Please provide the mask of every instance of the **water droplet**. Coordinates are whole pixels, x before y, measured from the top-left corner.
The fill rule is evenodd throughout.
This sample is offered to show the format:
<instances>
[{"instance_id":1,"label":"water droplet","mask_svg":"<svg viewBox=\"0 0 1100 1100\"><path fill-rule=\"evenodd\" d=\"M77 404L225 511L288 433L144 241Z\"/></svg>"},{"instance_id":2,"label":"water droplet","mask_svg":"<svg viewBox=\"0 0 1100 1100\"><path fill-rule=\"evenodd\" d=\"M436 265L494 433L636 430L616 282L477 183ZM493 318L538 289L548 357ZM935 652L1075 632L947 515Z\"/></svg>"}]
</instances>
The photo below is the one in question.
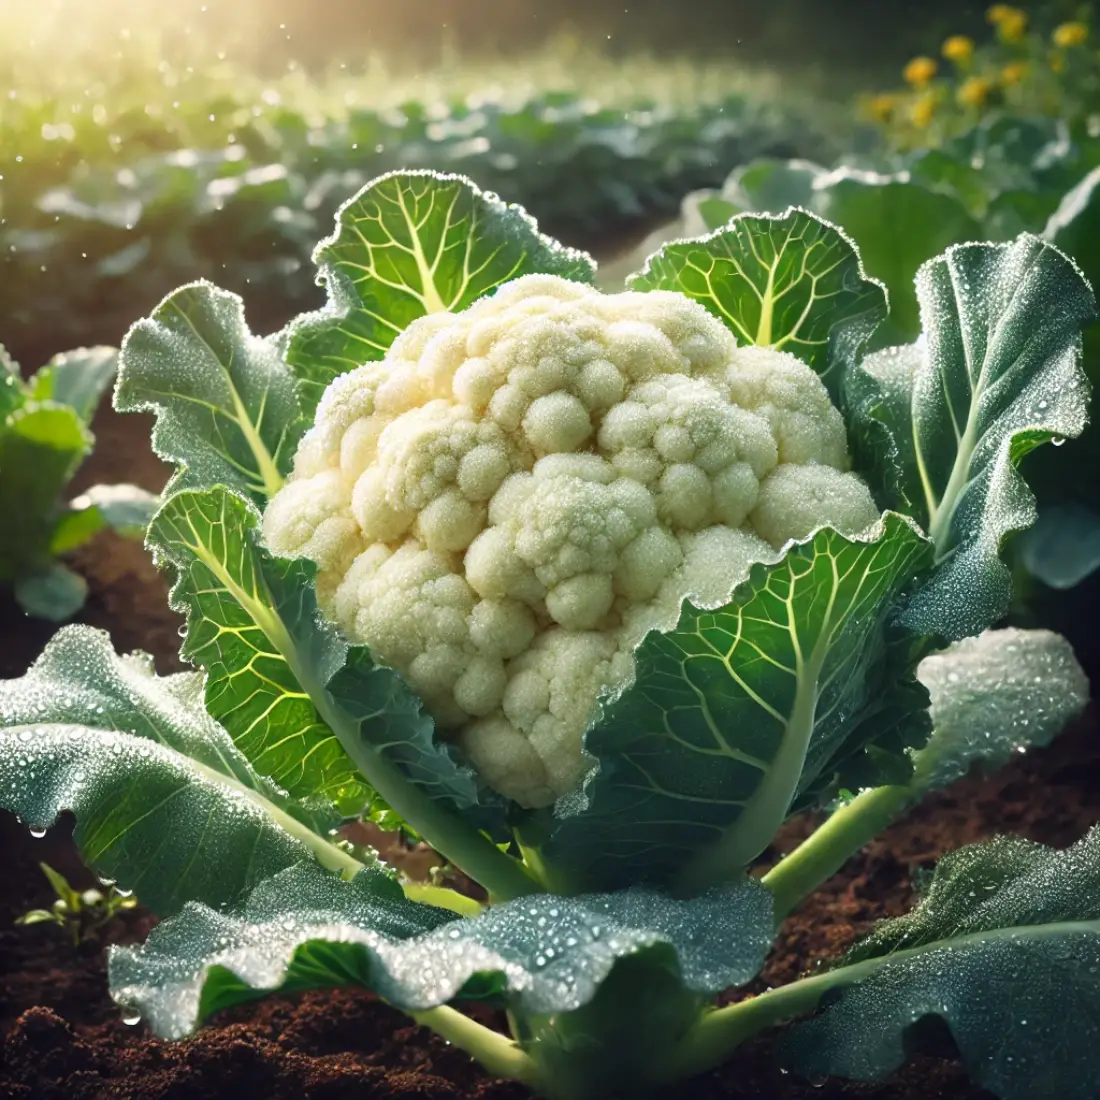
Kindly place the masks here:
<instances>
[{"instance_id":1,"label":"water droplet","mask_svg":"<svg viewBox=\"0 0 1100 1100\"><path fill-rule=\"evenodd\" d=\"M31 827L29 830L30 836L36 839L42 839L46 834L48 830L44 827Z\"/></svg>"},{"instance_id":2,"label":"water droplet","mask_svg":"<svg viewBox=\"0 0 1100 1100\"><path fill-rule=\"evenodd\" d=\"M141 1014L135 1010L127 1009L123 1009L121 1018L123 1023L129 1026L135 1026L141 1022Z\"/></svg>"},{"instance_id":3,"label":"water droplet","mask_svg":"<svg viewBox=\"0 0 1100 1100\"><path fill-rule=\"evenodd\" d=\"M133 896L133 890L115 886L115 891L118 896L124 898L128 898Z\"/></svg>"}]
</instances>

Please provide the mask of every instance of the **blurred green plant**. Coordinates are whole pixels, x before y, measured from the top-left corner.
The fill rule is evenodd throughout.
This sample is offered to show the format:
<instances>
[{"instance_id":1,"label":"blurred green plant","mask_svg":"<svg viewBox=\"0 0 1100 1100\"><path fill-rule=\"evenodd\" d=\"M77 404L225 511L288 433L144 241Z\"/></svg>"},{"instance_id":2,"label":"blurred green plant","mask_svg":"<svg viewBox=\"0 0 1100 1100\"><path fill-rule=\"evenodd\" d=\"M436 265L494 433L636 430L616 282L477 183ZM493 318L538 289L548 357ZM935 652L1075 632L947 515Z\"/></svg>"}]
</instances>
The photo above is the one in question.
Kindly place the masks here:
<instances>
[{"instance_id":1,"label":"blurred green plant","mask_svg":"<svg viewBox=\"0 0 1100 1100\"><path fill-rule=\"evenodd\" d=\"M39 865L54 891L56 898L49 909L33 909L16 918L16 926L28 926L46 923L51 923L63 930L75 948L99 938L101 931L120 913L134 909L139 904L133 895L120 892L115 885L106 885L103 890L92 888L78 891L58 872L44 862Z\"/></svg>"},{"instance_id":2,"label":"blurred green plant","mask_svg":"<svg viewBox=\"0 0 1100 1100\"><path fill-rule=\"evenodd\" d=\"M89 426L103 392L114 379L119 354L111 347L82 348L58 355L24 382L17 367L0 346L0 528L0 585L10 586L22 610L36 617L62 622L82 607L88 587L82 578L58 560L107 528L128 537L141 539L157 504L157 496L131 484L97 485L66 502L62 493L95 444Z\"/></svg>"}]
</instances>

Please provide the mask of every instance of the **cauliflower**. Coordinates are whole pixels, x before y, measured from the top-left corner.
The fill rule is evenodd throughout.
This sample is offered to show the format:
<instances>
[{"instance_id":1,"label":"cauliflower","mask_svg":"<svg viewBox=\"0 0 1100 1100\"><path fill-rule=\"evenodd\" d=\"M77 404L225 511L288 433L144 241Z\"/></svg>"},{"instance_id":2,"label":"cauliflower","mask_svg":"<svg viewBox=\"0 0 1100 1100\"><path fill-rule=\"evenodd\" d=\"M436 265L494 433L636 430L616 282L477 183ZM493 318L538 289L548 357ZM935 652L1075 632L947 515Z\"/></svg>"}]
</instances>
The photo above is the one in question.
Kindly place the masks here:
<instances>
[{"instance_id":1,"label":"cauliflower","mask_svg":"<svg viewBox=\"0 0 1100 1100\"><path fill-rule=\"evenodd\" d=\"M843 420L814 371L788 353L738 345L731 333L697 303L671 292L605 294L553 276L527 276L458 314L433 314L415 322L395 341L385 360L355 369L331 383L297 455L293 476L271 502L264 518L265 539L275 551L316 561L321 608L349 635L402 674L492 787L527 807L545 806L575 788L587 768L581 744L602 692L621 690L633 678L633 651L648 631L673 629L685 597L710 608L724 603L752 565L825 523L857 533L879 518L867 487L850 471Z\"/></svg>"}]
</instances>

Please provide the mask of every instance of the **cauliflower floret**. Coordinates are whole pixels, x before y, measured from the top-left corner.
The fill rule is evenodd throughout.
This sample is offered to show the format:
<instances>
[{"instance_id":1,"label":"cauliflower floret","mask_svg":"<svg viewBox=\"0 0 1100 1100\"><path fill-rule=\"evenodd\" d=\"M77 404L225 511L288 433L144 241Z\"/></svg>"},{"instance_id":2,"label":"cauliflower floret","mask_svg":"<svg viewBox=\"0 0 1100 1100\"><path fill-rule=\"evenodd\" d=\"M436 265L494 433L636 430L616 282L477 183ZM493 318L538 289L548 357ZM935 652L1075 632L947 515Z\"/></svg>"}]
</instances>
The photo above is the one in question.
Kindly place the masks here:
<instances>
[{"instance_id":1,"label":"cauliflower floret","mask_svg":"<svg viewBox=\"0 0 1100 1100\"><path fill-rule=\"evenodd\" d=\"M633 651L649 631L674 628L686 597L705 608L724 604L755 562L776 560L778 547L828 522L844 532L860 531L879 517L866 487L850 472L843 423L819 378L793 355L737 346L732 334L697 303L671 291L606 295L552 275L518 278L460 314L434 314L415 322L395 341L384 361L355 369L329 385L296 458L294 475L272 501L264 518L265 538L275 551L311 557L318 565L318 596L324 612L409 680L444 733L458 741L488 784L527 807L545 806L574 789L587 768L581 744L602 692L621 690L634 675Z\"/></svg>"}]
</instances>

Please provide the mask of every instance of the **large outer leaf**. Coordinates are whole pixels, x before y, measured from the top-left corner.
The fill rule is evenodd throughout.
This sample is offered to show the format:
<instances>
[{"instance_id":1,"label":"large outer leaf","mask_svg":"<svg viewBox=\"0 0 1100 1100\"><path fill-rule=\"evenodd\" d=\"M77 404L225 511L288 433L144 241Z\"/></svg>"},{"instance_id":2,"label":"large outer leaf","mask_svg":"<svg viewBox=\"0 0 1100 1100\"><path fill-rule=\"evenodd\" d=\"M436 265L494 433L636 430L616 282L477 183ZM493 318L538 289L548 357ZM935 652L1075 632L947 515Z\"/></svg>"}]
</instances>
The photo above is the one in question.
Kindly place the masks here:
<instances>
[{"instance_id":1,"label":"large outer leaf","mask_svg":"<svg viewBox=\"0 0 1100 1100\"><path fill-rule=\"evenodd\" d=\"M171 488L201 488L223 483L261 502L280 488L304 428L293 375L283 361L280 340L255 337L246 326L241 298L201 281L182 288L167 297L147 319L135 323L121 346L115 406L120 412L153 411L158 415L152 441L158 454L180 466Z\"/></svg>"},{"instance_id":2,"label":"large outer leaf","mask_svg":"<svg viewBox=\"0 0 1100 1100\"><path fill-rule=\"evenodd\" d=\"M884 1077L903 1063L910 1031L923 1017L938 1016L946 1022L969 1072L979 1084L1005 1100L1094 1100L1100 1065L1100 830L1095 830L1069 850L1055 851L1019 838L1003 838L959 850L943 858L926 893L913 913L883 923L844 959L826 981L842 987L817 1018L795 1027L781 1049L787 1063L811 1075L836 1074L866 1080Z\"/></svg>"},{"instance_id":3,"label":"large outer leaf","mask_svg":"<svg viewBox=\"0 0 1100 1100\"><path fill-rule=\"evenodd\" d=\"M917 674L931 696L932 737L916 754L912 786L922 793L944 787L965 775L975 762L990 770L1006 763L1014 753L1045 745L1083 711L1089 700L1089 682L1067 641L1051 631L1008 628L965 639L923 660Z\"/></svg>"},{"instance_id":4,"label":"large outer leaf","mask_svg":"<svg viewBox=\"0 0 1100 1100\"><path fill-rule=\"evenodd\" d=\"M856 241L867 273L884 282L890 295L889 331L894 342L913 339L921 332L920 317L913 281L921 265L957 242L982 238L981 228L956 198L900 177L842 169L816 180L813 209L840 226Z\"/></svg>"},{"instance_id":5,"label":"large outer leaf","mask_svg":"<svg viewBox=\"0 0 1100 1100\"><path fill-rule=\"evenodd\" d=\"M507 205L462 177L424 171L393 173L375 179L339 209L335 234L320 244L314 254L321 283L327 287L330 300L328 308L298 321L292 330L288 359L300 378L303 403L311 410L334 377L366 362L381 359L398 334L414 320L429 313L462 310L504 282L527 273L550 273L589 283L595 275L592 259L539 233L535 222L519 206Z\"/></svg>"},{"instance_id":6,"label":"large outer leaf","mask_svg":"<svg viewBox=\"0 0 1100 1100\"><path fill-rule=\"evenodd\" d=\"M99 346L76 349L55 356L30 379L28 386L33 400L54 402L71 406L85 423L90 423L104 392L115 377L118 361L118 350L112 347Z\"/></svg>"},{"instance_id":7,"label":"large outer leaf","mask_svg":"<svg viewBox=\"0 0 1100 1100\"><path fill-rule=\"evenodd\" d=\"M323 796L349 816L365 810L373 796L334 730L372 745L437 799L471 807L478 799L473 773L458 767L443 747L433 744L433 724L421 711L419 701L391 670L377 667L364 648L350 648L321 617L316 604L313 563L274 557L259 545L259 513L244 500L222 487L204 491L182 491L172 496L153 520L148 539L158 560L170 562L176 572L172 606L188 615L188 631L182 654L207 670L206 703L209 712L225 726L239 749L259 772L271 777L297 797ZM347 710L330 694L329 686L350 696Z\"/></svg>"},{"instance_id":8,"label":"large outer leaf","mask_svg":"<svg viewBox=\"0 0 1100 1100\"><path fill-rule=\"evenodd\" d=\"M601 887L679 876L682 882L706 881L714 872L746 866L769 842L800 791L810 785L844 747L865 704L882 643L882 628L897 595L928 555L928 544L905 518L891 513L867 539L847 538L827 528L791 549L777 565L758 565L725 608L702 612L687 605L675 632L651 634L637 651L637 683L612 703L586 738L586 749L600 764L583 789L587 806L558 823L545 850L549 860Z\"/></svg>"},{"instance_id":9,"label":"large outer leaf","mask_svg":"<svg viewBox=\"0 0 1100 1100\"><path fill-rule=\"evenodd\" d=\"M698 994L712 994L752 979L762 964L774 934L770 894L749 878L714 888L698 898L683 902L644 889L568 898L540 895L495 906L476 919L441 921L441 912L406 902L396 884L375 872L363 872L349 883L310 867L295 867L259 886L239 913L223 916L196 905L154 930L144 948L114 948L110 962L111 993L121 1003L138 1010L157 1034L175 1039L189 1032L212 1012L255 997L258 990L289 990L354 983L372 988L390 1003L413 1012L444 1004L465 991L505 990L518 1011L539 1015L573 1011L589 1002L619 959L663 943L674 949L683 983Z\"/></svg>"},{"instance_id":10,"label":"large outer leaf","mask_svg":"<svg viewBox=\"0 0 1100 1100\"><path fill-rule=\"evenodd\" d=\"M916 632L958 638L979 632L1007 611L1012 579L997 555L1004 537L1034 522L1035 501L1015 466L1030 449L1059 436L1075 436L1083 430L1088 387L1080 366L1081 328L1096 315L1093 294L1071 261L1050 245L1026 234L1010 245L959 245L923 267L918 278L926 345L907 351L889 350L869 358L849 379L851 420L858 447L874 457L876 488L888 504L909 511L927 528L935 544L937 570L913 600L905 621Z\"/></svg>"},{"instance_id":11,"label":"large outer leaf","mask_svg":"<svg viewBox=\"0 0 1100 1100\"><path fill-rule=\"evenodd\" d=\"M741 343L766 346L790 352L805 360L835 389L836 381L831 372L839 362L854 358L886 314L886 297L882 285L866 277L855 245L840 229L803 210L792 209L781 215L739 215L723 228L699 240L670 242L649 258L641 272L627 281L632 290L676 290L700 302L731 329Z\"/></svg>"},{"instance_id":12,"label":"large outer leaf","mask_svg":"<svg viewBox=\"0 0 1100 1100\"><path fill-rule=\"evenodd\" d=\"M50 547L60 495L92 446L92 438L78 414L68 405L28 401L10 415L0 427L0 580L12 581L21 575L45 571L51 562Z\"/></svg>"},{"instance_id":13,"label":"large outer leaf","mask_svg":"<svg viewBox=\"0 0 1100 1100\"><path fill-rule=\"evenodd\" d=\"M81 626L61 629L25 676L0 683L0 805L16 813L31 827L47 827L65 809L77 815L76 842L90 868L139 892L143 902L159 913L174 912L191 899L219 907L265 878L314 854L336 867L342 862L335 849L307 826L323 828L329 823L308 817L271 784L256 774L234 747L225 732L202 708L198 675L154 676L151 659L143 655L116 656L105 633Z\"/></svg>"}]
</instances>

